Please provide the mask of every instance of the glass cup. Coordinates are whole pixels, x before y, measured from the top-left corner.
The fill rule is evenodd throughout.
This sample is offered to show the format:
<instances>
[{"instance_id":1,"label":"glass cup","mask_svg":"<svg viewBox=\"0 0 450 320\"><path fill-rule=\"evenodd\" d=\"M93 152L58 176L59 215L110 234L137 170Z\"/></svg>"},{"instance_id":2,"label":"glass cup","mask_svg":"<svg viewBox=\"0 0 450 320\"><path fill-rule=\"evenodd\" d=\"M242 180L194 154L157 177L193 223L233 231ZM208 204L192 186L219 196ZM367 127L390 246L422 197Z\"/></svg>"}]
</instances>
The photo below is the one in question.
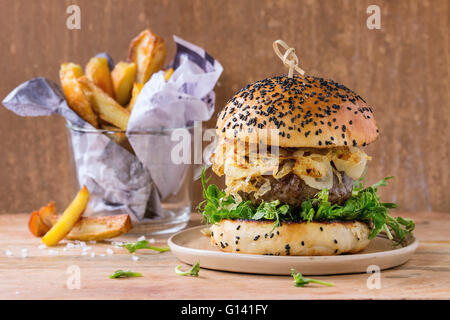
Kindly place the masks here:
<instances>
[{"instance_id":1,"label":"glass cup","mask_svg":"<svg viewBox=\"0 0 450 320\"><path fill-rule=\"evenodd\" d=\"M86 185L91 194L90 200L85 215L92 215L99 216L103 215L130 214L133 222L133 233L144 235L152 235L177 232L185 227L189 221L192 201L192 186L195 166L191 160L193 154L193 127L185 128L153 130L138 132L127 132L118 130L81 128L67 122L66 126L75 178L74 186L78 191L82 185ZM180 142L174 141L174 137L180 137L180 133L188 136L187 141Z\"/></svg>"}]
</instances>

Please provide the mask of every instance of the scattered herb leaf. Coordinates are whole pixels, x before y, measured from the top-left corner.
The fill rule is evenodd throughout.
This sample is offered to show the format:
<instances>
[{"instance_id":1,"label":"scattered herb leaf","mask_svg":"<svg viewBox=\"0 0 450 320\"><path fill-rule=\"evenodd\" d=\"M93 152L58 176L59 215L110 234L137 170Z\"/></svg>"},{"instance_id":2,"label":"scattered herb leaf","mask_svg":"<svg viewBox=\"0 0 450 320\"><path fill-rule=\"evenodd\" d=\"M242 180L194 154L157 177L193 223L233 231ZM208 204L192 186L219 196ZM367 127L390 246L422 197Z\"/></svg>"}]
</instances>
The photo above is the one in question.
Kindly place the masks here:
<instances>
[{"instance_id":1,"label":"scattered herb leaf","mask_svg":"<svg viewBox=\"0 0 450 320\"><path fill-rule=\"evenodd\" d=\"M113 274L108 277L111 279L123 278L134 277L142 277L142 274L137 272L133 272L129 270L128 271L120 270L116 270Z\"/></svg>"},{"instance_id":2,"label":"scattered herb leaf","mask_svg":"<svg viewBox=\"0 0 450 320\"><path fill-rule=\"evenodd\" d=\"M301 273L295 273L294 269L291 269L291 273L294 279L294 286L298 287L302 287L310 283L314 283L327 286L333 286L333 284L328 282L325 282L320 280L309 278L307 278L303 277Z\"/></svg>"},{"instance_id":3,"label":"scattered herb leaf","mask_svg":"<svg viewBox=\"0 0 450 320\"><path fill-rule=\"evenodd\" d=\"M186 276L193 276L197 277L199 273L200 269L200 262L197 262L189 271L185 271L185 272L180 270L181 265L177 265L175 268L175 273L179 275Z\"/></svg>"},{"instance_id":4,"label":"scattered herb leaf","mask_svg":"<svg viewBox=\"0 0 450 320\"><path fill-rule=\"evenodd\" d=\"M146 240L141 240L135 243L130 243L121 245L121 247L125 247L129 252L129 253L133 253L137 250L142 249L149 249L154 250L159 252L163 252L170 251L170 248L168 247L162 247L150 246L148 241Z\"/></svg>"}]
</instances>

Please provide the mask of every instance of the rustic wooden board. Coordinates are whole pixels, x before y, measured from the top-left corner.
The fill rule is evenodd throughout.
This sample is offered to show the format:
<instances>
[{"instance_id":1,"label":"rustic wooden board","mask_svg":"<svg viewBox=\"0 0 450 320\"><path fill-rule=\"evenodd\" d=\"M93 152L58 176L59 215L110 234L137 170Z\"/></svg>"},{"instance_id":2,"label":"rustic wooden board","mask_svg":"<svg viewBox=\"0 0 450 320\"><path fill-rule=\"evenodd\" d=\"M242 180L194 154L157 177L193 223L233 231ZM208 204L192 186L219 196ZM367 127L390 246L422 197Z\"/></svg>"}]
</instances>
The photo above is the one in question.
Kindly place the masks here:
<instances>
[{"instance_id":1,"label":"rustic wooden board","mask_svg":"<svg viewBox=\"0 0 450 320\"><path fill-rule=\"evenodd\" d=\"M171 35L176 34L205 48L224 65L225 70L217 88L217 109L221 108L234 91L250 82L285 72L271 48L272 41L281 38L297 49L301 66L310 74L328 77L345 84L363 96L373 106L381 131L381 138L367 149L374 159L370 162L369 180L374 181L388 175L395 175L396 179L383 193L387 201L397 201L404 211L450 211L450 198L447 191L450 186L448 159L450 147L447 137L450 113L448 92L449 82L449 21L449 2L445 0L415 0L377 1L382 13L381 30L368 30L366 26L366 9L373 1L324 0L316 1L269 0L125 1L100 1L78 0L82 15L81 30L68 30L65 25L67 16L66 9L73 1L48 0L44 1L0 0L0 44L1 58L0 97L4 96L18 84L33 77L42 76L57 80L59 63L69 61L85 64L96 52L107 51L118 61L125 58L129 40L144 28L150 27L167 39L170 58L175 53ZM63 207L73 196L72 177L63 122L60 118L22 119L0 107L0 146L2 153L0 160L0 212L26 212L37 208L53 199ZM201 193L198 182L194 193L195 203L201 199ZM207 125L214 126L215 117Z\"/></svg>"},{"instance_id":2,"label":"rustic wooden board","mask_svg":"<svg viewBox=\"0 0 450 320\"><path fill-rule=\"evenodd\" d=\"M49 255L47 251L38 249L40 241L29 234L26 226L28 215L22 214L0 214L0 299L450 299L450 237L448 231L450 227L450 215L443 213L411 213L403 215L415 218L417 225L415 234L420 240L419 247L412 259L404 265L381 272L381 289L369 290L366 285L369 274L338 275L315 278L333 282L335 287L310 286L301 288L293 287L291 276L269 276L223 272L201 269L199 278L178 276L174 272L174 267L181 263L169 252L159 254L151 252L138 253L140 261L132 261L131 255L123 249L113 249L116 254L100 257L111 245L106 243L90 245L97 254L95 258L79 255L79 250L62 251L63 246L55 247L60 252L57 256ZM81 289L68 290L66 282L69 276L66 272L70 265L78 265L81 272ZM117 269L129 269L142 273L144 277L119 280L112 280L107 277ZM140 235L128 235L116 240L133 241ZM195 214L190 224L191 226L199 224L200 216ZM20 258L22 248L28 248L28 258ZM167 237L157 238L157 245L164 245ZM7 258L2 250L11 250L14 256Z\"/></svg>"}]
</instances>

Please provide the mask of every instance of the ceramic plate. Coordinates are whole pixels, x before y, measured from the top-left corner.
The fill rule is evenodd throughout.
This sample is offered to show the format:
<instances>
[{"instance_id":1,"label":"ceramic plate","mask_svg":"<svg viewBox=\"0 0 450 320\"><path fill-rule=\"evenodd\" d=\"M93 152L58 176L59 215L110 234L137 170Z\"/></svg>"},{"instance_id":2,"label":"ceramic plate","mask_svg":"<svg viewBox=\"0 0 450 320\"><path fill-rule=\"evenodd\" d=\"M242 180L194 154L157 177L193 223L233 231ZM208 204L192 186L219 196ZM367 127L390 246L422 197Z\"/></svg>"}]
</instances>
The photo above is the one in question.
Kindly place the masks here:
<instances>
[{"instance_id":1,"label":"ceramic plate","mask_svg":"<svg viewBox=\"0 0 450 320\"><path fill-rule=\"evenodd\" d=\"M391 241L381 236L374 238L366 249L357 254L330 256L274 256L228 253L220 251L210 245L210 238L203 235L200 230L206 226L199 226L184 230L172 236L168 242L172 252L181 261L191 265L199 261L202 268L244 273L285 275L290 274L291 267L305 275L320 275L354 273L365 273L369 265L376 265L382 270L394 267L402 264L409 260L418 246L418 240L413 237L405 247L394 247Z\"/></svg>"}]
</instances>

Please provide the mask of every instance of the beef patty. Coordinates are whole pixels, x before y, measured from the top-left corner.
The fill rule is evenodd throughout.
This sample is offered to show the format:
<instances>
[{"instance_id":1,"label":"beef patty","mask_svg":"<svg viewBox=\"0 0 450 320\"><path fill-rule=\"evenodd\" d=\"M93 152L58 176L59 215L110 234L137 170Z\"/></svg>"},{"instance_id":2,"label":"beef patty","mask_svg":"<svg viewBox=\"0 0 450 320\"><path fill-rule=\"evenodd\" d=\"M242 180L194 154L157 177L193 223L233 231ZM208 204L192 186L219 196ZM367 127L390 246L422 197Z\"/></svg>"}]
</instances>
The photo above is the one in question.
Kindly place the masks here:
<instances>
[{"instance_id":1,"label":"beef patty","mask_svg":"<svg viewBox=\"0 0 450 320\"><path fill-rule=\"evenodd\" d=\"M258 205L260 204L262 200L269 202L271 201L278 200L282 203L286 203L295 208L300 206L302 202L315 196L320 190L308 186L303 180L293 173L291 173L281 178L277 179L272 176L264 177L270 180L271 190L262 195L256 200L254 196L254 192L251 193L239 192L244 201L250 200L253 204ZM342 179L342 183L339 183L339 180L335 173L333 173L333 186L329 191L329 196L328 200L333 204L341 204L351 197L353 185L353 179L348 176L343 172L340 172Z\"/></svg>"}]
</instances>

